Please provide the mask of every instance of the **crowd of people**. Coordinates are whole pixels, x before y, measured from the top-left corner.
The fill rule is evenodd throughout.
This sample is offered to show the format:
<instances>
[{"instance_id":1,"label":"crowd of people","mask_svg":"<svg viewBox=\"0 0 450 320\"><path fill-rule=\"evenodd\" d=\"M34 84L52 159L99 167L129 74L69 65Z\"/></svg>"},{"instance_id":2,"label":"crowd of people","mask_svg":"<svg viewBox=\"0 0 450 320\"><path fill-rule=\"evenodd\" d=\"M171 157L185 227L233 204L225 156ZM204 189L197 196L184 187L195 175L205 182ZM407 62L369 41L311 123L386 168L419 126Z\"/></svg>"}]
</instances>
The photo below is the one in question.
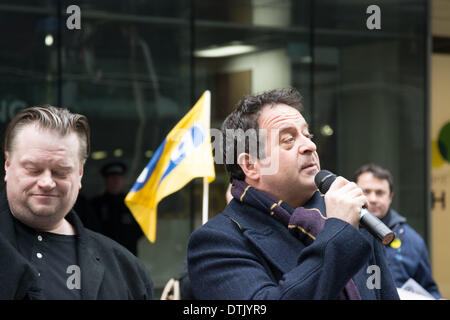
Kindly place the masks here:
<instances>
[{"instance_id":1,"label":"crowd of people","mask_svg":"<svg viewBox=\"0 0 450 320\"><path fill-rule=\"evenodd\" d=\"M230 184L227 193L227 205L223 211L191 234L188 244L187 260L183 274L184 299L278 299L399 300L398 289L412 278L435 299L442 298L432 274L427 248L422 238L391 205L394 194L394 182L390 171L375 164L365 164L355 171L353 181L338 176L324 195L318 190L314 180L321 167L318 152L303 114L301 96L297 90L289 88L272 90L241 99L234 110L223 122L223 152ZM48 105L23 109L11 121L6 129L4 142L6 187L1 196L0 207L0 299L153 299L153 285L149 272L137 257L137 243L143 233L124 203L126 165L119 162L108 163L101 170L106 191L92 200L79 196L85 164L90 152L90 130L87 117ZM365 207L395 232L395 240L386 247L360 224L360 211ZM243 132L262 129L267 135L255 135L255 141L228 133ZM259 148L250 148L254 142ZM245 148L236 148L240 143Z\"/></svg>"}]
</instances>

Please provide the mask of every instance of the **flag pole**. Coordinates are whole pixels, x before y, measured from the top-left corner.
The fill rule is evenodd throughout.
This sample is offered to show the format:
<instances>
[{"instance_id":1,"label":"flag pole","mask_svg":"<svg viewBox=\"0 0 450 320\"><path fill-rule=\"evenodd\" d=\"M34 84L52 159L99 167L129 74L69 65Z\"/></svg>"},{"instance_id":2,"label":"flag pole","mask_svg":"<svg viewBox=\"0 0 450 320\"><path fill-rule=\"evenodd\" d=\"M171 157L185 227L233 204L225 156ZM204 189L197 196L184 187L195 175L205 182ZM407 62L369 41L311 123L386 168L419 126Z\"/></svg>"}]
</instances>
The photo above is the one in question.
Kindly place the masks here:
<instances>
[{"instance_id":1,"label":"flag pole","mask_svg":"<svg viewBox=\"0 0 450 320\"><path fill-rule=\"evenodd\" d=\"M206 223L208 220L209 190L209 184L207 178L208 177L203 177L203 189L202 210L202 225ZM211 98L210 91L206 89L205 94L205 98L207 105L206 111L207 115L207 122L208 126L207 131L208 131L208 135L210 138L210 116L211 102Z\"/></svg>"},{"instance_id":2,"label":"flag pole","mask_svg":"<svg viewBox=\"0 0 450 320\"><path fill-rule=\"evenodd\" d=\"M206 177L203 177L203 197L202 216L202 224L205 224L208 220L208 209L209 185Z\"/></svg>"}]
</instances>

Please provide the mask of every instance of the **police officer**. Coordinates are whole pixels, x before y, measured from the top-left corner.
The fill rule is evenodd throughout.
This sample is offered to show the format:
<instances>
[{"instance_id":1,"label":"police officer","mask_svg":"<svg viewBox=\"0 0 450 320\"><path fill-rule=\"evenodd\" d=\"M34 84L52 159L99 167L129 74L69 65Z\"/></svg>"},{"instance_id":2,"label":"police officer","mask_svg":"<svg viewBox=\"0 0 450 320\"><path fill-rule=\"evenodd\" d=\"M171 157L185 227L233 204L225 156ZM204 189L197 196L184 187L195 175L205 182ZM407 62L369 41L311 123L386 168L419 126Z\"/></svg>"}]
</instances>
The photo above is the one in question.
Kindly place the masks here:
<instances>
[{"instance_id":1,"label":"police officer","mask_svg":"<svg viewBox=\"0 0 450 320\"><path fill-rule=\"evenodd\" d=\"M98 216L101 226L100 232L109 237L115 240L127 248L133 254L137 255L137 242L142 235L142 231L133 216L124 202L126 195L123 191L126 184L125 178L126 166L121 162L111 162L102 167L101 174L104 180L105 190L103 194L92 199L92 207Z\"/></svg>"}]
</instances>

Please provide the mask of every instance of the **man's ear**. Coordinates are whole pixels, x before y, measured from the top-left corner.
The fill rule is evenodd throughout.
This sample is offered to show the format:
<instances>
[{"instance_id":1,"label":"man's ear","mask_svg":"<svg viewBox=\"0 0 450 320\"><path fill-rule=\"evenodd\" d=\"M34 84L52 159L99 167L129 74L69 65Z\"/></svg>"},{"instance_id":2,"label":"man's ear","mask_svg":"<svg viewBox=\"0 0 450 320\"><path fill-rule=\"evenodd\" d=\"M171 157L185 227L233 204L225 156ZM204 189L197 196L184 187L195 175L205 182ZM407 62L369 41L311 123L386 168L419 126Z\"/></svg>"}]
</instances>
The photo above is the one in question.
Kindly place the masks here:
<instances>
[{"instance_id":1,"label":"man's ear","mask_svg":"<svg viewBox=\"0 0 450 320\"><path fill-rule=\"evenodd\" d=\"M9 152L6 151L5 154L5 161L4 166L5 172L4 181L7 182L7 172L10 165L10 156Z\"/></svg>"},{"instance_id":2,"label":"man's ear","mask_svg":"<svg viewBox=\"0 0 450 320\"><path fill-rule=\"evenodd\" d=\"M84 165L86 161L84 160L83 160L80 165L79 174L80 179L79 182L79 189L83 188L82 187L82 184L81 183L84 172Z\"/></svg>"},{"instance_id":3,"label":"man's ear","mask_svg":"<svg viewBox=\"0 0 450 320\"><path fill-rule=\"evenodd\" d=\"M260 168L259 163L257 158L247 153L241 153L238 157L237 161L247 178L254 180L258 180L260 176Z\"/></svg>"}]
</instances>

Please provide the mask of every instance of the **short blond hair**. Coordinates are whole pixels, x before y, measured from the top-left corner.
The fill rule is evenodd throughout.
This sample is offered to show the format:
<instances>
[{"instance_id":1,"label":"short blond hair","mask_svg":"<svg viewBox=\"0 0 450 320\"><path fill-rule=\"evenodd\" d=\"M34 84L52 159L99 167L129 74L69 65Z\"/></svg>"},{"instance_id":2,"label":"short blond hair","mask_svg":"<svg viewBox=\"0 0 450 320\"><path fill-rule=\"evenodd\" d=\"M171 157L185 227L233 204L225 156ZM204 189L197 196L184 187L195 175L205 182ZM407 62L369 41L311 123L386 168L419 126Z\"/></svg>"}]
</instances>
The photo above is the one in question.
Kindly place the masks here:
<instances>
[{"instance_id":1,"label":"short blond hair","mask_svg":"<svg viewBox=\"0 0 450 320\"><path fill-rule=\"evenodd\" d=\"M61 136L65 136L73 132L77 134L80 142L79 154L81 162L83 162L89 157L90 151L90 129L87 117L83 115L72 113L68 110L64 108L59 108L47 104L42 106L36 106L24 109L15 115L8 125L5 133L4 146L4 152L12 152L13 150L14 141L20 129L27 125L36 123L41 128L54 130L58 132Z\"/></svg>"}]
</instances>

